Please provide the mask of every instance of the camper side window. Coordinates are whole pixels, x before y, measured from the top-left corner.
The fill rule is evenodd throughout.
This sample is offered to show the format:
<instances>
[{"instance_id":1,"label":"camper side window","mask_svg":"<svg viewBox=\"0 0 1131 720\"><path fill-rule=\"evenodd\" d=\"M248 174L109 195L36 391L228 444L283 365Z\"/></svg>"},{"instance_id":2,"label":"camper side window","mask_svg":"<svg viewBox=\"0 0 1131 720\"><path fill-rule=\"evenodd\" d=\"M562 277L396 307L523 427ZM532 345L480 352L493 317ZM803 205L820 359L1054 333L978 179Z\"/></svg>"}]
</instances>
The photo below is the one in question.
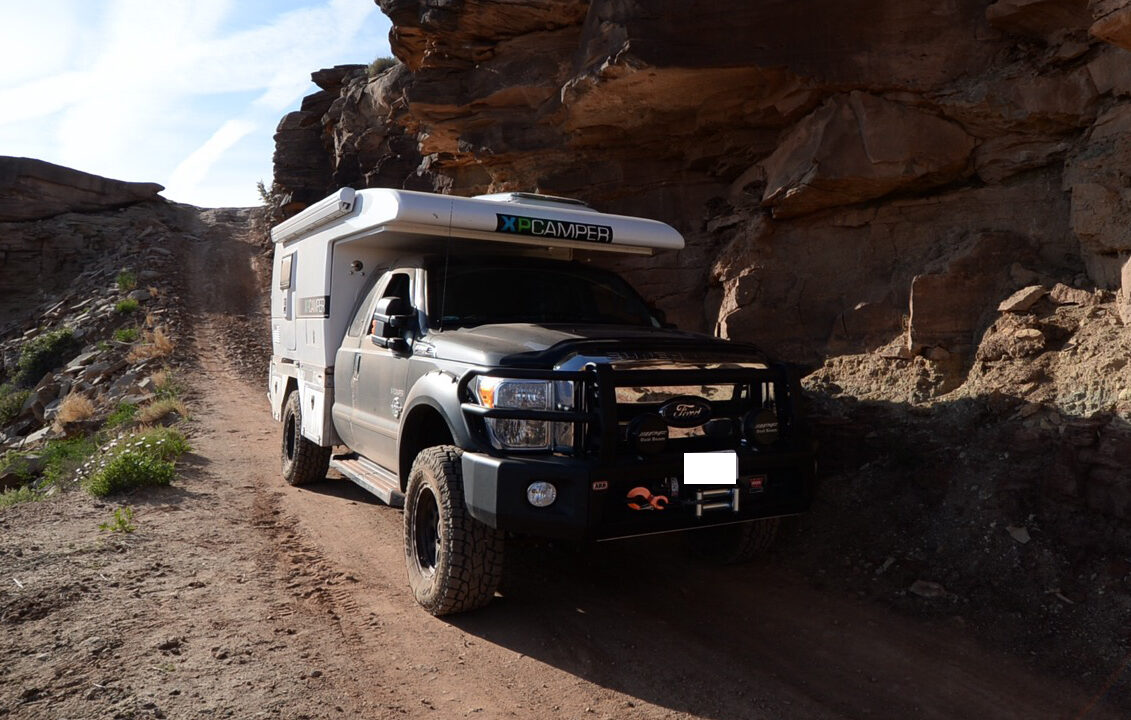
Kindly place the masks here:
<instances>
[{"instance_id":1,"label":"camper side window","mask_svg":"<svg viewBox=\"0 0 1131 720\"><path fill-rule=\"evenodd\" d=\"M289 289L291 285L292 269L292 264L294 255L293 253L282 258L279 275L279 289Z\"/></svg>"}]
</instances>

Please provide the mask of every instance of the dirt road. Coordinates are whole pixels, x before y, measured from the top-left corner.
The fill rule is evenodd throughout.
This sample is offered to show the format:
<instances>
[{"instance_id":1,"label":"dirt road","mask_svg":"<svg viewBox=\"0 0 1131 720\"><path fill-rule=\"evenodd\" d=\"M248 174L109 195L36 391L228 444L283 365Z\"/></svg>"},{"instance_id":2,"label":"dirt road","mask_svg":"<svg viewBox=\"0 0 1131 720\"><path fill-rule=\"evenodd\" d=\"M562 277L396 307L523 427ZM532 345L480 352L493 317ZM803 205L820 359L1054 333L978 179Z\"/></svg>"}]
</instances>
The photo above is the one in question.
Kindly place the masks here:
<instances>
[{"instance_id":1,"label":"dirt road","mask_svg":"<svg viewBox=\"0 0 1131 720\"><path fill-rule=\"evenodd\" d=\"M271 420L262 381L248 372L263 346L262 300L251 272L256 250L204 229L200 242L184 249L185 296L195 319L196 364L185 376L194 391L193 453L175 487L146 490L117 501L136 507L137 532L120 538L96 531L113 507L76 494L11 509L0 517L0 717L547 718L1111 718L1124 716L1105 703L1103 678L1051 677L979 645L960 625L920 623L835 591L814 589L780 557L743 568L701 568L684 559L677 540L662 537L583 549L530 544L511 549L503 595L484 611L440 621L417 609L407 590L401 547L401 514L335 478L303 489L287 487L279 476L278 426Z\"/></svg>"}]
</instances>

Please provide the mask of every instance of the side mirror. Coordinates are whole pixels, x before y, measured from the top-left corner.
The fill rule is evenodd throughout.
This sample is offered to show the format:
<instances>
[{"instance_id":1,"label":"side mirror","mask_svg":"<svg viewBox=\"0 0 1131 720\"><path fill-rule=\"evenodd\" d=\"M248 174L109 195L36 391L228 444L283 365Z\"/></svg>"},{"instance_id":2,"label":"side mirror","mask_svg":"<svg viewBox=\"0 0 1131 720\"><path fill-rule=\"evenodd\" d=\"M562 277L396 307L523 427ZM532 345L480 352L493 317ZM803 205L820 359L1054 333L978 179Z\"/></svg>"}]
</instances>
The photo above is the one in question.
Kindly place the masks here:
<instances>
[{"instance_id":1,"label":"side mirror","mask_svg":"<svg viewBox=\"0 0 1131 720\"><path fill-rule=\"evenodd\" d=\"M666 314L665 312L654 305L649 305L649 309L661 328L668 329L677 329L674 324L667 321Z\"/></svg>"},{"instance_id":2,"label":"side mirror","mask_svg":"<svg viewBox=\"0 0 1131 720\"><path fill-rule=\"evenodd\" d=\"M379 300L374 312L371 323L370 334L378 338L388 339L401 337L403 330L407 325L412 316L410 307L407 301L399 297L387 297Z\"/></svg>"}]
</instances>

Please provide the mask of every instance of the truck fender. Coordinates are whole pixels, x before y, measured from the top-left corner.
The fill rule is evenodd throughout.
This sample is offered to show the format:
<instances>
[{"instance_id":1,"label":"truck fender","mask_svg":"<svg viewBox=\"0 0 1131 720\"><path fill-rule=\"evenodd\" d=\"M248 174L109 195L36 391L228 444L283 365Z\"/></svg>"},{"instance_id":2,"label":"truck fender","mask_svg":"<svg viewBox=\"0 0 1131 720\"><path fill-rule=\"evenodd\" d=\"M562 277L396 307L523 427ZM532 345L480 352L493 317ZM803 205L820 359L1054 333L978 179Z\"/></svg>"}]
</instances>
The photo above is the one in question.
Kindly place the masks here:
<instances>
[{"instance_id":1,"label":"truck fender","mask_svg":"<svg viewBox=\"0 0 1131 720\"><path fill-rule=\"evenodd\" d=\"M478 449L479 443L472 434L461 409L461 401L457 394L458 378L449 373L437 370L420 377L413 385L406 399L398 434L398 467L403 490L413 461L417 452L432 443L430 438L424 437L417 431L423 416L434 419L437 415L446 426L452 444L465 449Z\"/></svg>"}]
</instances>

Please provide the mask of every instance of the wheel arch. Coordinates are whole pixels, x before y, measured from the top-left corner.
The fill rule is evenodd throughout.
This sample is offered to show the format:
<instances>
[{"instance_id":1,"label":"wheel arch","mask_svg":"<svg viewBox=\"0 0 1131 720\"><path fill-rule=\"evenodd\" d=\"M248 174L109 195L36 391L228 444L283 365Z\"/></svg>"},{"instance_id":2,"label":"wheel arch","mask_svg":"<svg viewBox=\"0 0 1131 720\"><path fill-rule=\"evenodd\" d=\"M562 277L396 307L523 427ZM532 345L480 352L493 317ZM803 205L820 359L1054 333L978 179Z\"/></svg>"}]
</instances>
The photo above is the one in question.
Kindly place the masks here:
<instances>
[{"instance_id":1,"label":"wheel arch","mask_svg":"<svg viewBox=\"0 0 1131 720\"><path fill-rule=\"evenodd\" d=\"M412 465L417 455L424 449L432 446L458 444L449 422L439 407L425 400L416 404L407 411L400 427L398 453L398 471L400 490L405 491Z\"/></svg>"}]
</instances>

